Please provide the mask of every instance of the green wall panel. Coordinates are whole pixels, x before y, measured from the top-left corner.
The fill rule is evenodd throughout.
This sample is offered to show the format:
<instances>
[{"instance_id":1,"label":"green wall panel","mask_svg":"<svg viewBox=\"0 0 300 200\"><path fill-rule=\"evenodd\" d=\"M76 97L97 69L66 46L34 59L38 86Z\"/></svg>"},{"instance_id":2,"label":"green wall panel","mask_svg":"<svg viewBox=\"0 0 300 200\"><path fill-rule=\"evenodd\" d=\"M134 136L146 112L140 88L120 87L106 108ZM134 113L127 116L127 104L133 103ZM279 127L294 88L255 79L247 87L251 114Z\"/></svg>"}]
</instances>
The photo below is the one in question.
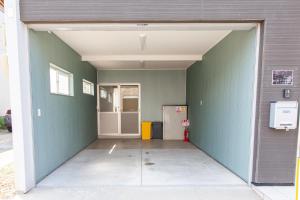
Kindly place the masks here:
<instances>
[{"instance_id":1,"label":"green wall panel","mask_svg":"<svg viewBox=\"0 0 300 200\"><path fill-rule=\"evenodd\" d=\"M88 80L96 84L97 80L97 72L94 67L86 62L81 62L80 56L53 34L46 32L41 32L29 31L30 53L30 58L32 93L32 109L34 136L34 143L35 165L36 180L39 181L63 163L85 147L97 138L97 129L96 96L86 95L82 93L82 79ZM49 75L49 63L52 63L72 73L74 77L74 97L50 94ZM40 118L37 115L37 109L41 109L42 114Z\"/></svg>"},{"instance_id":2,"label":"green wall panel","mask_svg":"<svg viewBox=\"0 0 300 200\"><path fill-rule=\"evenodd\" d=\"M103 70L98 72L98 83L141 83L141 104L142 120L158 121L162 121L162 105L185 104L186 102L186 70Z\"/></svg>"},{"instance_id":3,"label":"green wall panel","mask_svg":"<svg viewBox=\"0 0 300 200\"><path fill-rule=\"evenodd\" d=\"M212 49L204 55L203 60L194 64L188 69L187 76L187 103L189 106L189 118L191 121L190 134L190 138L192 142L211 156L218 161L234 172L246 181L248 180L249 159L251 131L251 121L253 92L255 61L256 37L256 30L248 31L236 31L231 33Z\"/></svg>"}]
</instances>

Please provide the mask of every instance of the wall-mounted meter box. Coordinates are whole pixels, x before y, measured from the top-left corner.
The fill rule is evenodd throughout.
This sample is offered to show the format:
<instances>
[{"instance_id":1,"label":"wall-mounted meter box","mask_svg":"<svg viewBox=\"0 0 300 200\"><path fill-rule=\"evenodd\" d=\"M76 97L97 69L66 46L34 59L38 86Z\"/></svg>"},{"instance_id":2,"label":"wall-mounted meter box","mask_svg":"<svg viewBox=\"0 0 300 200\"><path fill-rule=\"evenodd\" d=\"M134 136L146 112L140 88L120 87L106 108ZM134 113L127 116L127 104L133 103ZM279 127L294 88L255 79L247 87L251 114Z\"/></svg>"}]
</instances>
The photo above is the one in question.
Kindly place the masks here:
<instances>
[{"instance_id":1,"label":"wall-mounted meter box","mask_svg":"<svg viewBox=\"0 0 300 200\"><path fill-rule=\"evenodd\" d=\"M298 113L298 102L296 101L278 101L276 102L271 102L270 109L270 125L269 123L270 128L279 129L283 129L287 130L292 129L296 129L297 127Z\"/></svg>"}]
</instances>

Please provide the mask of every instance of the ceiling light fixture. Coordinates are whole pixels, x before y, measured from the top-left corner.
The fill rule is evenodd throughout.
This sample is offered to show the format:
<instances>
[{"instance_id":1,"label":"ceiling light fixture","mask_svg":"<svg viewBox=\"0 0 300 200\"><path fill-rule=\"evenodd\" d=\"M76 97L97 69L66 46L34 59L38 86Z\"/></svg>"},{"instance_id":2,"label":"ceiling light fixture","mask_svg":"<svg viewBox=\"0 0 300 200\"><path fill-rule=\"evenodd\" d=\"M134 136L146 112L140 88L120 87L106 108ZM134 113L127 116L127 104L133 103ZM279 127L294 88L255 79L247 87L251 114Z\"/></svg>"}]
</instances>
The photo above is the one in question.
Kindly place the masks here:
<instances>
[{"instance_id":1,"label":"ceiling light fixture","mask_svg":"<svg viewBox=\"0 0 300 200\"><path fill-rule=\"evenodd\" d=\"M147 35L145 34L140 34L139 37L140 41L140 45L141 51L145 51L144 50L146 47L146 43Z\"/></svg>"}]
</instances>

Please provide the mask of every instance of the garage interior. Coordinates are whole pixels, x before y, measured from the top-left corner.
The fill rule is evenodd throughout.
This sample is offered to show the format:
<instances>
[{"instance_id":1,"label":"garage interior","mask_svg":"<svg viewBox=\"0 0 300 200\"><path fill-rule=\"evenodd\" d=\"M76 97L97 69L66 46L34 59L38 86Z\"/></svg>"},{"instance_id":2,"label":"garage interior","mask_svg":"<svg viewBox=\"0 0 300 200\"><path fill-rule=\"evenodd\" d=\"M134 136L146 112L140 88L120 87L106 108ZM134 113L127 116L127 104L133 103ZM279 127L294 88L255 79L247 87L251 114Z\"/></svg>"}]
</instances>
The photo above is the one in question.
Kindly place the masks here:
<instances>
[{"instance_id":1,"label":"garage interior","mask_svg":"<svg viewBox=\"0 0 300 200\"><path fill-rule=\"evenodd\" d=\"M144 186L213 185L245 186L252 181L252 170L254 131L256 76L258 64L258 45L257 24L253 23L167 24L108 24L70 25L32 24L29 36L32 97L33 128L34 132L35 175L39 187L73 187L146 185ZM187 117L190 121L189 134L190 143L186 143L181 140L169 140L155 139L147 141L141 140L141 123L145 121L163 122L163 105L188 105ZM72 75L72 84L67 88L73 91L66 95L51 93L49 70L50 64L64 70ZM138 93L127 95L126 102L113 92L110 98L108 90L117 91L117 88L128 87L133 85L139 87ZM93 85L93 92L89 95L83 93L82 82L84 80ZM114 106L101 111L105 106L104 98ZM125 102L129 109L127 114L124 104L120 110L120 101ZM113 118L105 117L108 113Z\"/></svg>"}]
</instances>

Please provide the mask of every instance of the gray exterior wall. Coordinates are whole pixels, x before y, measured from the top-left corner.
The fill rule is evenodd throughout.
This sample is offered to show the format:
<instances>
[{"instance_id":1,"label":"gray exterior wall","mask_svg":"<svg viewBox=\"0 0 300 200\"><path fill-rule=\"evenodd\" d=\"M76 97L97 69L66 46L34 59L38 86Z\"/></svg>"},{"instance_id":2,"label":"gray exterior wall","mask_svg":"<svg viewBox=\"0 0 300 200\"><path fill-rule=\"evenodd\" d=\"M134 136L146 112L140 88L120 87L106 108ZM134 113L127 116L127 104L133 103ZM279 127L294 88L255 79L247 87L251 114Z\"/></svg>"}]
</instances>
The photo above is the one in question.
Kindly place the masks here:
<instances>
[{"instance_id":1,"label":"gray exterior wall","mask_svg":"<svg viewBox=\"0 0 300 200\"><path fill-rule=\"evenodd\" d=\"M283 131L276 131L268 128L269 114L269 101L282 100L282 91L283 87L274 87L271 83L271 71L274 69L294 69L295 82L292 88L292 96L291 100L299 100L300 92L300 55L300 41L299 37L300 33L300 0L262 0L258 1L248 0L187 0L183 1L165 0L88 0L84 1L80 0L62 0L58 1L48 0L20 0L21 12L21 20L26 23L33 22L136 22L149 22L153 21L162 22L173 22L178 21L201 22L226 21L259 21L263 23L263 34L261 60L261 67L258 91L257 120L256 123L256 144L253 181L257 183L290 183L294 182L295 159L296 155L297 137L298 130L289 131L287 134Z\"/></svg>"}]
</instances>

